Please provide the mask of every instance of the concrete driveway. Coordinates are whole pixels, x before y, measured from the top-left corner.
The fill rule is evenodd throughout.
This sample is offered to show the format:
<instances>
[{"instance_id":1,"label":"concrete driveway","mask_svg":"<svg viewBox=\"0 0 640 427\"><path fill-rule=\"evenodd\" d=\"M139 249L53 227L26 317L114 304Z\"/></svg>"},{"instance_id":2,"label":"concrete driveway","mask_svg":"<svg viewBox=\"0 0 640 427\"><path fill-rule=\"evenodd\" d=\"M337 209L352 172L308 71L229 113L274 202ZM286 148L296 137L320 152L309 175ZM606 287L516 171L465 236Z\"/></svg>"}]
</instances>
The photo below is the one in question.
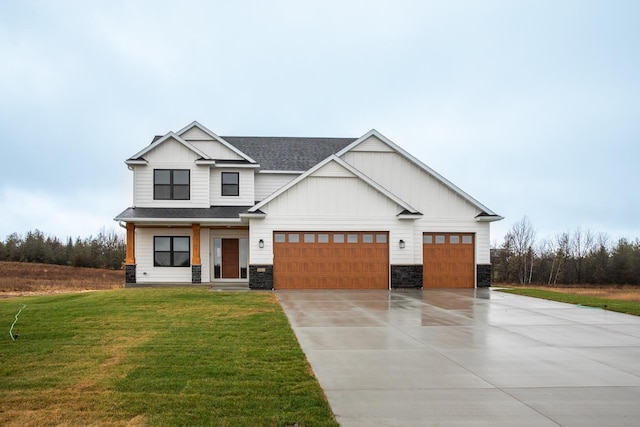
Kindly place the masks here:
<instances>
[{"instance_id":1,"label":"concrete driveway","mask_svg":"<svg viewBox=\"0 0 640 427\"><path fill-rule=\"evenodd\" d=\"M640 424L640 317L507 294L487 289L473 290L313 291L276 291L280 302L340 424L344 426L590 426L636 426Z\"/></svg>"}]
</instances>

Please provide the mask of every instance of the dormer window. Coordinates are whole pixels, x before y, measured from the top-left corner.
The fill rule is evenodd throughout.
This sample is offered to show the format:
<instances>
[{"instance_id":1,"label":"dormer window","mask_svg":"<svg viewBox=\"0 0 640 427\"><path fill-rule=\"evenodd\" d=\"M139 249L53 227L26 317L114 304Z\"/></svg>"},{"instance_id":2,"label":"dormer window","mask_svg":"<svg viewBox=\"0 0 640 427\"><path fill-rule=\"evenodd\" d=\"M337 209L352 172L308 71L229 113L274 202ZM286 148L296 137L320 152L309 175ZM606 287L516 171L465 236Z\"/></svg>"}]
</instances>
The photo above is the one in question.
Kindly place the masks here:
<instances>
[{"instance_id":1,"label":"dormer window","mask_svg":"<svg viewBox=\"0 0 640 427\"><path fill-rule=\"evenodd\" d=\"M239 172L222 172L222 181L221 196L239 196Z\"/></svg>"},{"instance_id":2,"label":"dormer window","mask_svg":"<svg viewBox=\"0 0 640 427\"><path fill-rule=\"evenodd\" d=\"M190 200L190 170L172 169L154 169L154 200Z\"/></svg>"}]
</instances>

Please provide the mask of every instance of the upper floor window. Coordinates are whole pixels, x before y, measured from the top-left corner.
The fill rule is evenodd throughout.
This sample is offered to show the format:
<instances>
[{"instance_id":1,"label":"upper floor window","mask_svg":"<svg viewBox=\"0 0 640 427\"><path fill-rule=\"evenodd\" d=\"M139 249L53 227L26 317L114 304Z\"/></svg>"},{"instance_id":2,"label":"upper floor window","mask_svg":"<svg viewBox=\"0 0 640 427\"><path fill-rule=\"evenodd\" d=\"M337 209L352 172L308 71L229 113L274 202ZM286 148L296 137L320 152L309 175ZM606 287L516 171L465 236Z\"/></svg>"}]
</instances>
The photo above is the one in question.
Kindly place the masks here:
<instances>
[{"instance_id":1,"label":"upper floor window","mask_svg":"<svg viewBox=\"0 0 640 427\"><path fill-rule=\"evenodd\" d=\"M172 169L154 169L154 200L190 200L190 170Z\"/></svg>"},{"instance_id":2,"label":"upper floor window","mask_svg":"<svg viewBox=\"0 0 640 427\"><path fill-rule=\"evenodd\" d=\"M239 172L222 172L222 185L221 192L222 196L239 196Z\"/></svg>"}]
</instances>

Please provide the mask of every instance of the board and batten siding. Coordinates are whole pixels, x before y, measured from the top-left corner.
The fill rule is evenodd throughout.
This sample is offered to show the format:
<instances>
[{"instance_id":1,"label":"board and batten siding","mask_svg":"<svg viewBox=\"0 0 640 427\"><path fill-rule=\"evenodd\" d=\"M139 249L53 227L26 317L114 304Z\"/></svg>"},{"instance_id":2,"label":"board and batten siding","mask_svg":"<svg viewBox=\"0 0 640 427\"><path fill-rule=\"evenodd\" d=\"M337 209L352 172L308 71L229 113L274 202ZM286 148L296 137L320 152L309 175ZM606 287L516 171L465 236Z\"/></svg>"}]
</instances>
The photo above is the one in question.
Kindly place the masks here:
<instances>
[{"instance_id":1,"label":"board and batten siding","mask_svg":"<svg viewBox=\"0 0 640 427\"><path fill-rule=\"evenodd\" d=\"M250 219L250 235L251 255L250 264L273 264L273 231L389 231L390 263L409 264L413 262L412 250L399 249L398 240L410 238L412 234L413 220L399 220L397 216L403 208L371 186L335 162L329 163L295 185L265 205L262 209L267 215L264 219ZM255 249L261 239L266 243L263 249Z\"/></svg>"},{"instance_id":2,"label":"board and batten siding","mask_svg":"<svg viewBox=\"0 0 640 427\"><path fill-rule=\"evenodd\" d=\"M308 177L269 203L264 210L268 213L274 213L279 216L293 217L306 216L316 216L320 217L341 216L354 218L395 216L402 211L401 207L381 193L357 178L312 177Z\"/></svg>"},{"instance_id":3,"label":"board and batten siding","mask_svg":"<svg viewBox=\"0 0 640 427\"><path fill-rule=\"evenodd\" d=\"M254 169L215 168L211 168L210 175L210 196L211 205L230 206L250 206L255 203L254 194ZM239 173L239 196L222 196L221 180L222 172L235 172Z\"/></svg>"},{"instance_id":4,"label":"board and batten siding","mask_svg":"<svg viewBox=\"0 0 640 427\"><path fill-rule=\"evenodd\" d=\"M186 236L192 238L192 231L190 227L187 228L137 228L135 233L136 235L136 279L138 283L191 283L192 277L191 267L154 267L154 236Z\"/></svg>"},{"instance_id":5,"label":"board and batten siding","mask_svg":"<svg viewBox=\"0 0 640 427\"><path fill-rule=\"evenodd\" d=\"M481 211L422 169L396 152L380 151L349 151L343 156L344 160L405 201L421 212L427 217L434 218L472 218L481 213Z\"/></svg>"},{"instance_id":6,"label":"board and batten siding","mask_svg":"<svg viewBox=\"0 0 640 427\"><path fill-rule=\"evenodd\" d=\"M299 174L258 173L255 177L255 200L260 201L264 199L287 184L291 181L299 176Z\"/></svg>"},{"instance_id":7,"label":"board and batten siding","mask_svg":"<svg viewBox=\"0 0 640 427\"><path fill-rule=\"evenodd\" d=\"M243 160L245 159L231 149L196 127L193 127L189 130L181 135L182 138L212 158L218 160Z\"/></svg>"},{"instance_id":8,"label":"board and batten siding","mask_svg":"<svg viewBox=\"0 0 640 427\"><path fill-rule=\"evenodd\" d=\"M422 262L422 232L466 232L475 234L475 250L476 264L490 263L489 223L478 222L475 218L481 211L459 195L418 166L390 148L375 137L371 137L343 156L344 160L355 167L423 213L423 217L414 223L414 234L410 240L406 240L408 246L411 241L414 263L418 264Z\"/></svg>"}]
</instances>

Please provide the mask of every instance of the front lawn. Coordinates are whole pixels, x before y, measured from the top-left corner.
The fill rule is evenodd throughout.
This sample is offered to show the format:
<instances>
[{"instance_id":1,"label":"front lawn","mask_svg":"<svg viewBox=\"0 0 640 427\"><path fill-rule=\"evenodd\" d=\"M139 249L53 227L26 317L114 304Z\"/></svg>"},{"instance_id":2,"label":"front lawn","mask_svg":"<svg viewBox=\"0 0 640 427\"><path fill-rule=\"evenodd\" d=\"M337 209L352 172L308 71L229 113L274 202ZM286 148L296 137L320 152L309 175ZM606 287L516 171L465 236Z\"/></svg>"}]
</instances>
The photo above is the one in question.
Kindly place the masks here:
<instances>
[{"instance_id":1,"label":"front lawn","mask_svg":"<svg viewBox=\"0 0 640 427\"><path fill-rule=\"evenodd\" d=\"M270 293L224 293L182 288L178 289L134 289L0 300L0 327L4 329L0 339L0 426L76 425L137 426L196 426L200 425L235 426L337 426L322 392L274 295ZM9 329L23 303L27 305L20 315L13 331L21 335L14 342L9 335Z\"/></svg>"}]
</instances>

